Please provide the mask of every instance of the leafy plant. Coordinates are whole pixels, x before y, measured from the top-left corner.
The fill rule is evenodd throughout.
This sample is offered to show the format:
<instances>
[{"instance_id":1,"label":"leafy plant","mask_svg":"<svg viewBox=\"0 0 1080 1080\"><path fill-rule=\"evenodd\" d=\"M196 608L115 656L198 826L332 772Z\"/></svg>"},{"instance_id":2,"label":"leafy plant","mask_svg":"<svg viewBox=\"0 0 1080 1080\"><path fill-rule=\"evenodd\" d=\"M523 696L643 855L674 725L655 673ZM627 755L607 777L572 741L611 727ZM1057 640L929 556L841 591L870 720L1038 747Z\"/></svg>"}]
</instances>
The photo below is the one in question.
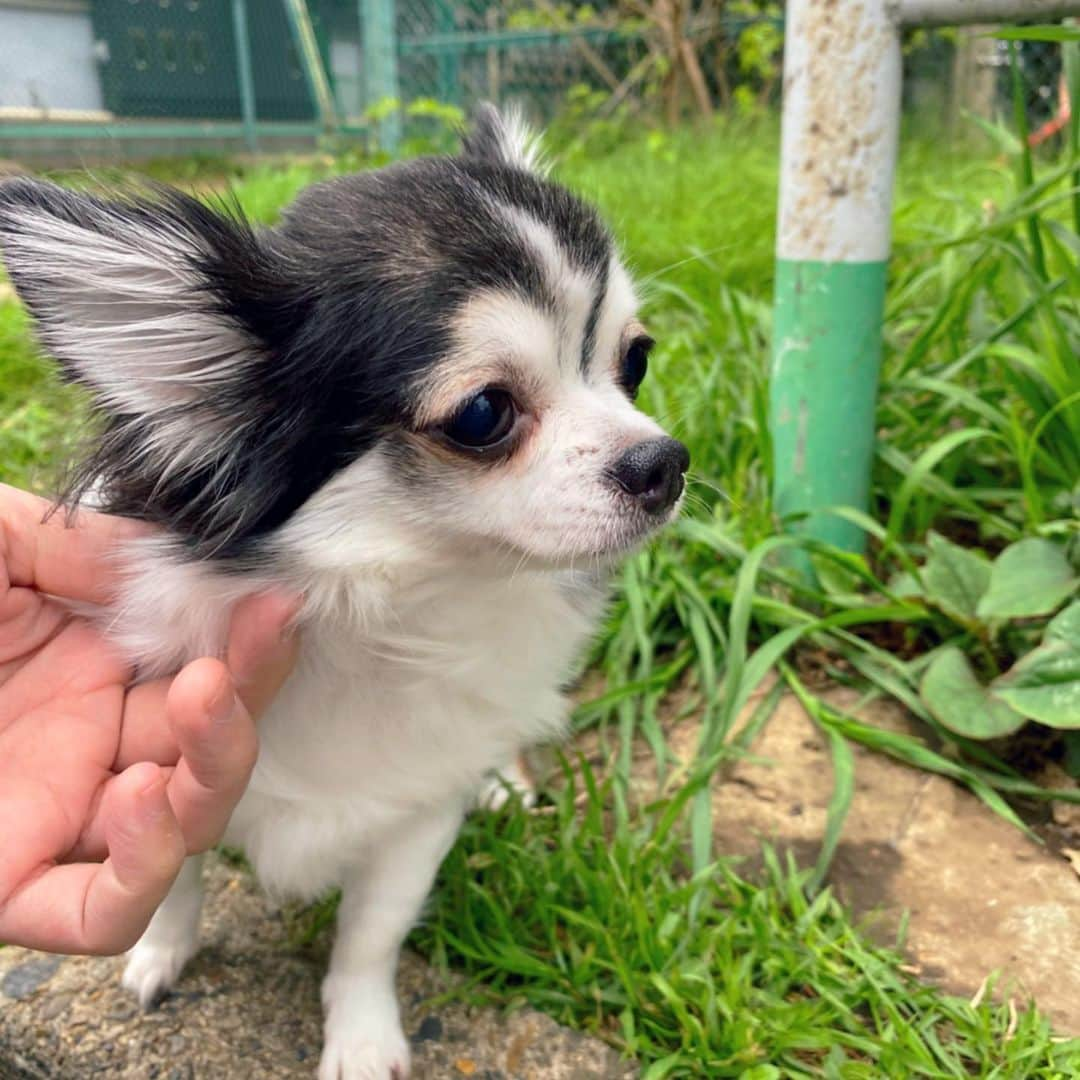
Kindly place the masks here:
<instances>
[{"instance_id":1,"label":"leafy plant","mask_svg":"<svg viewBox=\"0 0 1080 1080\"><path fill-rule=\"evenodd\" d=\"M1054 545L1034 547L1043 542L1025 540L1000 555L978 600L977 613L970 626L985 642L981 653L993 663L996 649L1011 629L1014 640L1035 644L1017 657L1008 671L984 683L966 656L956 645L948 645L935 655L922 679L922 700L943 726L970 739L994 739L1013 732L1032 719L1050 728L1080 729L1080 603L1073 603L1043 626L1022 625L1007 621L1009 611L1021 616L1042 612L1077 592L1077 580ZM1013 575L1012 565L1017 565L1014 578L995 592L995 579ZM1022 592L1024 581L1030 585L1029 595ZM928 603L941 603L932 595L927 595Z\"/></svg>"}]
</instances>

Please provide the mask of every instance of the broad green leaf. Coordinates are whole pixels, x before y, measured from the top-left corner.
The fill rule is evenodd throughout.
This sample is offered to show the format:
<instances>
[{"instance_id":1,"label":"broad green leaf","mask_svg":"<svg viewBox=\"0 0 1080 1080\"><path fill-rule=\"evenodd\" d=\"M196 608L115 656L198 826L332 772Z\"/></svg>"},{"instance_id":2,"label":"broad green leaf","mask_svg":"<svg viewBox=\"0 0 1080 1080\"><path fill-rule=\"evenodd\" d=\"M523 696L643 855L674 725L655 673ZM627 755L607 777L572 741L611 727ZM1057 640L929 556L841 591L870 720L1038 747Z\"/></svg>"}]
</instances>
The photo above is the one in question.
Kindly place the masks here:
<instances>
[{"instance_id":1,"label":"broad green leaf","mask_svg":"<svg viewBox=\"0 0 1080 1080\"><path fill-rule=\"evenodd\" d=\"M994 562L987 591L978 605L978 615L984 618L1017 618L1050 614L1076 591L1078 582L1061 546L1040 538L1028 538L1011 545Z\"/></svg>"},{"instance_id":2,"label":"broad green leaf","mask_svg":"<svg viewBox=\"0 0 1080 1080\"><path fill-rule=\"evenodd\" d=\"M893 576L888 583L889 591L898 598L922 598L925 594L925 590L913 573L906 571L901 571Z\"/></svg>"},{"instance_id":3,"label":"broad green leaf","mask_svg":"<svg viewBox=\"0 0 1080 1080\"><path fill-rule=\"evenodd\" d=\"M942 650L928 667L921 685L922 699L936 719L946 728L958 734L975 739L990 739L1011 733L1023 725L1025 718L1004 702L991 696L987 688L980 683L963 653L955 645Z\"/></svg>"},{"instance_id":4,"label":"broad green leaf","mask_svg":"<svg viewBox=\"0 0 1080 1080\"><path fill-rule=\"evenodd\" d=\"M1051 727L1073 729L1080 728L1080 602L1075 602L1048 624L1042 643L1016 663L1011 670L992 684L991 691L998 698L1023 715Z\"/></svg>"},{"instance_id":5,"label":"broad green leaf","mask_svg":"<svg viewBox=\"0 0 1080 1080\"><path fill-rule=\"evenodd\" d=\"M925 595L928 601L954 620L966 625L976 620L979 603L989 586L991 577L991 565L987 559L979 554L954 544L937 533L930 533L929 538L929 554L922 574Z\"/></svg>"}]
</instances>

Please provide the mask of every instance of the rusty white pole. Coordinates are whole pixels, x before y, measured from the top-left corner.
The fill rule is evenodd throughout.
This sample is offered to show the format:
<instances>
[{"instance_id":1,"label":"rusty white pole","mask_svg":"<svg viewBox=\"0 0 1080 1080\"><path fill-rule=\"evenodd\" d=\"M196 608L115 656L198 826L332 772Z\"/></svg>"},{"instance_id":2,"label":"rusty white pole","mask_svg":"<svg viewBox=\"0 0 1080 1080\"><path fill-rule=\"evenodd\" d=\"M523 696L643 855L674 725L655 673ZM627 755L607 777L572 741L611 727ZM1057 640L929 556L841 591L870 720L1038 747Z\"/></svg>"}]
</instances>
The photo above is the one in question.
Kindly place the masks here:
<instances>
[{"instance_id":1,"label":"rusty white pole","mask_svg":"<svg viewBox=\"0 0 1080 1080\"><path fill-rule=\"evenodd\" d=\"M788 0L785 38L784 97L771 397L771 425L774 448L774 506L781 518L805 515L793 528L852 551L862 548L862 531L844 519L822 512L833 506L865 508L868 498L874 439L875 403L881 356L881 335L901 101L901 53L899 28L890 16L886 0L865 0L857 5L824 0Z\"/></svg>"},{"instance_id":2,"label":"rusty white pole","mask_svg":"<svg viewBox=\"0 0 1080 1080\"><path fill-rule=\"evenodd\" d=\"M900 27L1050 18L1080 13L1080 0L813 0L788 0L785 42L783 123L770 416L774 450L774 508L789 527L848 550L861 551L866 540L860 529L828 511L829 507L867 508L873 454L876 394L881 358L881 334L901 104Z\"/></svg>"}]
</instances>

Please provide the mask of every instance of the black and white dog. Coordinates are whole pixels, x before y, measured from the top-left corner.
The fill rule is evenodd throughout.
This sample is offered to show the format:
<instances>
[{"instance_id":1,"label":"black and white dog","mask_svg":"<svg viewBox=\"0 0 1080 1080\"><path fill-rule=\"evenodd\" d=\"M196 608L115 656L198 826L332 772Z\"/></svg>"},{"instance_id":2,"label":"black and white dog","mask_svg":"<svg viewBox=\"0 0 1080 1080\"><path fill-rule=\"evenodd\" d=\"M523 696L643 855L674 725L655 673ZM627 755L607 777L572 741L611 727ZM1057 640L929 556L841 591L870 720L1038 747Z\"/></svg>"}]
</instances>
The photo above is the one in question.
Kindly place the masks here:
<instances>
[{"instance_id":1,"label":"black and white dog","mask_svg":"<svg viewBox=\"0 0 1080 1080\"><path fill-rule=\"evenodd\" d=\"M688 451L633 406L651 342L638 320L634 287L596 213L537 170L526 130L485 107L457 157L422 159L318 184L301 195L274 229L259 230L176 192L109 201L24 178L0 186L0 246L11 278L67 375L90 389L103 419L103 434L76 481L76 499L161 527L126 554L131 568L121 601L103 617L146 675L172 670L190 658L219 653L231 606L242 596L280 584L304 593L299 665L261 724L261 748L253 779L231 822L227 840L244 848L264 885L282 894L313 898L334 884L343 888L336 943L323 989L326 1021L321 1080L405 1078L410 1062L393 989L397 954L472 798L489 774L564 727L562 684L603 605L603 568L678 512ZM191 859L128 961L124 981L145 1004L169 988L196 950L201 896L199 863Z\"/></svg>"}]
</instances>

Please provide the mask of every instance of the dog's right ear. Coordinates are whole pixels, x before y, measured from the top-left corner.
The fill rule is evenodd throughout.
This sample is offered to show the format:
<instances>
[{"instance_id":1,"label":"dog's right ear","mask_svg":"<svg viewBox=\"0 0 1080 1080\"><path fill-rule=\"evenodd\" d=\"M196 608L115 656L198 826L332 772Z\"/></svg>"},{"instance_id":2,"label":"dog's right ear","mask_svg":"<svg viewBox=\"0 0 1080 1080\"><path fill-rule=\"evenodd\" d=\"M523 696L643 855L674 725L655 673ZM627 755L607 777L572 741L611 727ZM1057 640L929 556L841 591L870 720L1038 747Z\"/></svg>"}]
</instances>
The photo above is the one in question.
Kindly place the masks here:
<instances>
[{"instance_id":1,"label":"dog's right ear","mask_svg":"<svg viewBox=\"0 0 1080 1080\"><path fill-rule=\"evenodd\" d=\"M106 413L152 419L183 409L189 412L189 439L198 437L198 415L222 387L234 382L240 368L264 360L269 336L287 331L288 307L272 300L283 296L275 263L251 229L236 215L223 214L177 191L163 190L139 197L109 201L34 179L20 178L0 185L0 253L17 292L37 322L41 341L72 379L86 386Z\"/></svg>"},{"instance_id":2,"label":"dog's right ear","mask_svg":"<svg viewBox=\"0 0 1080 1080\"><path fill-rule=\"evenodd\" d=\"M216 554L236 537L267 528L282 500L288 433L304 420L305 404L288 378L288 351L308 316L310 300L291 278L290 263L235 213L217 211L182 193L161 189L149 197L106 200L36 180L20 179L0 186L0 253L18 293L37 322L39 337L70 378L88 388L103 420L94 451L72 478L68 496L77 501L91 486L102 508L155 522L184 537L201 553ZM237 455L238 444L259 442L260 454Z\"/></svg>"},{"instance_id":3,"label":"dog's right ear","mask_svg":"<svg viewBox=\"0 0 1080 1080\"><path fill-rule=\"evenodd\" d=\"M463 140L462 157L485 164L506 166L529 172L543 173L545 170L540 149L540 136L529 125L520 109L512 107L504 111L489 103L483 103L476 108Z\"/></svg>"}]
</instances>

